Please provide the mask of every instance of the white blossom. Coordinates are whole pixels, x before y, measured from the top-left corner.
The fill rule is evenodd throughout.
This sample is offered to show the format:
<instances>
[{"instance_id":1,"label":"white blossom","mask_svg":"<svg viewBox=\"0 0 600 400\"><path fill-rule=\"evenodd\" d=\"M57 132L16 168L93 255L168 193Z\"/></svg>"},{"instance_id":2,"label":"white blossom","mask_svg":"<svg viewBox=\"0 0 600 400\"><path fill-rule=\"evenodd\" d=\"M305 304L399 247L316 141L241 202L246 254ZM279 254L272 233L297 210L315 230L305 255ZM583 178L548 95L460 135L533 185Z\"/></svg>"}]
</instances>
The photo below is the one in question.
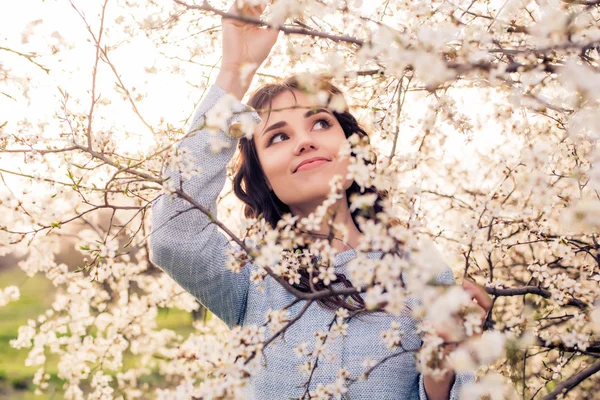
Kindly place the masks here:
<instances>
[{"instance_id":1,"label":"white blossom","mask_svg":"<svg viewBox=\"0 0 600 400\"><path fill-rule=\"evenodd\" d=\"M7 287L6 287L2 290L0 290L0 307L5 305L12 301L16 301L18 300L20 296L20 292L17 286L9 286Z\"/></svg>"}]
</instances>

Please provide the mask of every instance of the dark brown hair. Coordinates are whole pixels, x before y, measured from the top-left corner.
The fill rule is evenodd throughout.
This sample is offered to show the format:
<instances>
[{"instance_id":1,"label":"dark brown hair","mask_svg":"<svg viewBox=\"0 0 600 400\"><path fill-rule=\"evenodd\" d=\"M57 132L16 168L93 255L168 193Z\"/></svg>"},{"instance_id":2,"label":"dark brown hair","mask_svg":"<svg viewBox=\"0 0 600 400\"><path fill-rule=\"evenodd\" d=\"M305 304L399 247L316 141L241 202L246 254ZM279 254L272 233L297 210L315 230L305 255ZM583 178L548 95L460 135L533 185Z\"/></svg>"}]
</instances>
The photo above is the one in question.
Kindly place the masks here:
<instances>
[{"instance_id":1,"label":"dark brown hair","mask_svg":"<svg viewBox=\"0 0 600 400\"><path fill-rule=\"evenodd\" d=\"M233 180L233 186L235 194L244 204L244 213L247 218L264 218L272 227L276 227L283 215L291 213L289 207L281 201L267 185L265 176L258 158L254 139L241 138L239 142L239 154L236 165ZM308 92L315 94L319 91L325 91L329 96L330 101L334 95L342 96L342 92L328 80L322 77L316 79L316 88L310 91L302 85L298 76L292 76L279 83L272 83L262 86L252 94L247 104L256 110L268 110L269 117L274 97L288 90L293 94L294 90ZM346 139L355 133L368 143L368 134L359 124L354 116L346 109L342 113L331 111L343 129ZM353 194L377 193L378 198L369 214L373 219L382 209L381 200L387 196L387 192L379 191L374 188L366 188L362 191L358 183L354 182L346 191L346 195L349 202ZM357 294L352 297L358 305L349 303L345 298L335 297L324 298L318 302L329 309L336 309L342 307L352 310L364 309L364 300ZM306 292L311 292L310 277L306 269L301 269L301 275L300 284L294 286L300 290ZM341 282L347 287L352 287L351 282L342 274L336 273L337 278L336 282ZM361 210L354 210L352 214L353 222L359 227L357 217L361 214ZM313 286L317 291L328 287L320 281ZM374 163L377 159L373 157L368 163Z\"/></svg>"}]
</instances>

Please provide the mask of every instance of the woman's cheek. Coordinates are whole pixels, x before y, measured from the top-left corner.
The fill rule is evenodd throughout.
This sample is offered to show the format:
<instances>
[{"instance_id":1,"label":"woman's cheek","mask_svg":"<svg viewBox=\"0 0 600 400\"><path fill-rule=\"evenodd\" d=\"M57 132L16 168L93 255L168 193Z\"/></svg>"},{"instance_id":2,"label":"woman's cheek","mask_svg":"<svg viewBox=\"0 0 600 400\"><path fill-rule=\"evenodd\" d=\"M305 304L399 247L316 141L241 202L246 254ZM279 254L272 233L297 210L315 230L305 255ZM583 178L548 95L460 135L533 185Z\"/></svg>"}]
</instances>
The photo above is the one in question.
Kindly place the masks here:
<instances>
[{"instance_id":1,"label":"woman's cheek","mask_svg":"<svg viewBox=\"0 0 600 400\"><path fill-rule=\"evenodd\" d=\"M347 178L348 172L348 168L350 163L348 158L346 158L342 160L338 160L338 164L339 164L336 170L336 175L340 175L344 178L344 182L343 186L345 190L349 188L352 184L353 180Z\"/></svg>"}]
</instances>

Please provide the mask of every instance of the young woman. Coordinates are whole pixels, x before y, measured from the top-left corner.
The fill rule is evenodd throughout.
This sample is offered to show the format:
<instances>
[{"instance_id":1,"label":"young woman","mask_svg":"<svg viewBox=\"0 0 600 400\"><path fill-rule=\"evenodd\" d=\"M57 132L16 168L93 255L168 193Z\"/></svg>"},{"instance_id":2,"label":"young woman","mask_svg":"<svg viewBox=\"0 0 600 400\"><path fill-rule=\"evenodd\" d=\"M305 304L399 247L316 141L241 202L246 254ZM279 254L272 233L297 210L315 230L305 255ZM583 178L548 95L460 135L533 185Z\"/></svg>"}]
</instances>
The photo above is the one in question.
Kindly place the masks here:
<instances>
[{"instance_id":1,"label":"young woman","mask_svg":"<svg viewBox=\"0 0 600 400\"><path fill-rule=\"evenodd\" d=\"M300 217L307 216L328 197L331 177L346 174L348 160L337 157L340 146L354 132L366 135L348 111L339 113L319 105L300 89L295 78L259 89L249 100L250 109L240 102L249 87L253 73L243 84L238 73L242 65L261 65L276 42L278 32L231 19L223 19L223 55L220 73L198 107L190 129L198 131L180 143L193 153L202 173L183 181L177 171L167 170L167 176L188 195L216 216L216 200L224 185L227 166L239 145L240 157L234 180L235 193L245 204L246 216L262 216L274 226L285 212ZM457 399L460 386L473 376L449 373L440 381L417 373L413 354L422 344L413 318L378 313L350 319L344 340L333 341L328 345L329 358L321 357L306 389L307 376L298 371L298 365L309 360L308 356L297 357L294 350L301 342L314 342L314 331L327 331L339 303L312 305L300 319L287 330L284 341L275 341L265 349L261 366L247 386L247 398L282 399L299 398L323 385L334 384L339 369L345 368L351 377L358 378L365 370L365 359L379 361L395 353L381 342L380 333L396 321L404 332L402 343L406 353L391 358L373 371L365 381L356 381L348 386L346 395L351 399ZM248 280L254 266L249 264L239 273L233 273L225 266L230 243L205 214L195 209L182 197L159 196L153 204L153 232L150 239L151 259L230 327L237 325L264 324L267 311L282 309L294 300L294 296L268 276L263 291L256 290ZM348 195L357 190L356 184L347 180L342 184L347 193L331 207L336 210L336 223L345 226L348 232L346 240L334 239L332 244L338 252L335 262L338 277L349 276L345 264L358 254L354 251L362 235L349 209ZM228 122L228 127L218 133L217 139L229 145L216 154L211 151L211 133L203 127L206 115L227 92L239 100L230 107L235 114ZM252 139L238 139L231 128L240 120L239 112L247 111L257 124ZM490 299L481 288L471 288L473 296L486 312ZM448 269L436 279L443 284L454 284L452 272ZM325 236L329 233L327 225L323 224L310 233ZM290 318L301 311L303 301L289 308ZM245 15L259 17L263 10L258 8L244 10ZM340 93L331 85L325 87L331 95ZM273 109L259 115L252 110ZM381 253L368 253L369 258L378 258ZM229 12L240 13L234 5ZM360 295L353 304L361 305Z\"/></svg>"}]
</instances>

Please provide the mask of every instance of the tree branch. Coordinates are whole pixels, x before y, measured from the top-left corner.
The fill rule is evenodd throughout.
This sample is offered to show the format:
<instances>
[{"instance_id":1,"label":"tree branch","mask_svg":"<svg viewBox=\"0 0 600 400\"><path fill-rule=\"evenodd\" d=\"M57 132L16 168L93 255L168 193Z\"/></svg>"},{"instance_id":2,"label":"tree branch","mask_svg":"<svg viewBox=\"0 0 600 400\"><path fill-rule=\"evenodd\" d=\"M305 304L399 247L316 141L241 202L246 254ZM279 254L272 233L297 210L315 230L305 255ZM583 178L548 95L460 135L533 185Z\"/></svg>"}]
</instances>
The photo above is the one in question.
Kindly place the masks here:
<instances>
[{"instance_id":1,"label":"tree branch","mask_svg":"<svg viewBox=\"0 0 600 400\"><path fill-rule=\"evenodd\" d=\"M541 288L537 286L527 286L519 288L510 288L504 289L486 286L485 288L487 293L496 296L518 296L528 294L535 294L543 297L548 299L552 297L551 291ZM575 298L570 298L566 305L571 305L583 309L587 309L588 305L584 302Z\"/></svg>"},{"instance_id":2,"label":"tree branch","mask_svg":"<svg viewBox=\"0 0 600 400\"><path fill-rule=\"evenodd\" d=\"M206 0L200 5L188 4L180 0L172 0L176 3L188 9L208 11L221 16L220 17L234 19L243 22L254 24L261 26L268 26L274 29L276 29L286 34L296 34L315 37L323 38L331 40L335 42L344 42L357 45L360 47L364 46L365 41L346 35L337 35L313 30L304 28L297 28L281 25L271 25L259 19L246 16L229 13L210 6Z\"/></svg>"},{"instance_id":3,"label":"tree branch","mask_svg":"<svg viewBox=\"0 0 600 400\"><path fill-rule=\"evenodd\" d=\"M573 375L564 381L560 384L551 392L547 395L542 398L542 400L550 400L556 398L560 394L565 394L584 380L591 376L600 371L600 361L599 361L587 368Z\"/></svg>"}]
</instances>

